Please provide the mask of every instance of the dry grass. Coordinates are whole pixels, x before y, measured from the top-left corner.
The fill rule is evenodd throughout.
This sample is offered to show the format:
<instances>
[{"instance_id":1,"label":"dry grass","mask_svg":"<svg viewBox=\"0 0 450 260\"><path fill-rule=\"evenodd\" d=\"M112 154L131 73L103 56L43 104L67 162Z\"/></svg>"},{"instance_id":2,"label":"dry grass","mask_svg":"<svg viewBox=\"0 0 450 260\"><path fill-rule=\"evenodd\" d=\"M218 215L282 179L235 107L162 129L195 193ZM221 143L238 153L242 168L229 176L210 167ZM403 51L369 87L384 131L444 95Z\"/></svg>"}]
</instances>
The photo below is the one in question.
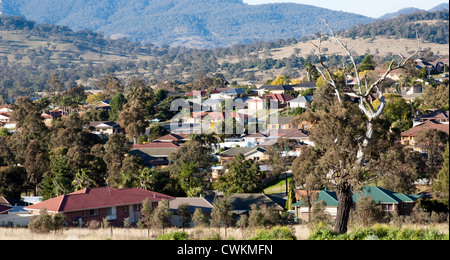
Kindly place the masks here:
<instances>
[{"instance_id":1,"label":"dry grass","mask_svg":"<svg viewBox=\"0 0 450 260\"><path fill-rule=\"evenodd\" d=\"M152 230L132 228L128 229L121 228L105 229L82 229L72 228L55 233L45 234L39 234L31 232L25 228L0 228L0 240L154 240L163 233L158 230ZM211 228L193 228L184 230L194 239L199 240L215 239L219 238L224 240L228 239L243 240L249 239L255 235L255 229L250 229L228 228L225 235L225 229ZM289 226L297 240L307 240L310 234L309 226L301 224L302 225L293 225ZM403 225L402 228L416 229L420 228L425 229L435 229L444 234L449 234L449 223L445 224L439 224L423 226L411 225ZM165 229L165 233L182 230L178 228Z\"/></svg>"},{"instance_id":2,"label":"dry grass","mask_svg":"<svg viewBox=\"0 0 450 260\"><path fill-rule=\"evenodd\" d=\"M0 228L0 240L153 240L163 233L157 230L152 230L132 228L128 229L121 228L105 229L82 229L72 228L55 233L45 234L39 234L31 232L29 229L23 228ZM222 239L226 239L245 240L253 237L255 233L253 229L248 229L228 228L225 236L225 229L211 228L193 228L184 230L194 239L199 240L215 239L219 237ZM298 240L306 240L309 235L309 228L305 225L295 225L290 227ZM182 229L175 228L165 229L165 233L173 231L182 231Z\"/></svg>"}]
</instances>

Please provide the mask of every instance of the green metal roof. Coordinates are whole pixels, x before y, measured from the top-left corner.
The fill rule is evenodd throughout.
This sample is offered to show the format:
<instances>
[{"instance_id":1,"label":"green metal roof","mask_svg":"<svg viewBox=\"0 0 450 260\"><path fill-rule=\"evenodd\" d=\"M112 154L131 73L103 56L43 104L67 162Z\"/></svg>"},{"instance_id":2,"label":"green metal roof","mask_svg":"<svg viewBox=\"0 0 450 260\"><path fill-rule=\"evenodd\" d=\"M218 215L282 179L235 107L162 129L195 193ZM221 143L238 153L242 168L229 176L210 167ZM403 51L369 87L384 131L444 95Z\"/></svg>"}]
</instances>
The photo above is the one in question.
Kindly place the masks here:
<instances>
[{"instance_id":1,"label":"green metal roof","mask_svg":"<svg viewBox=\"0 0 450 260\"><path fill-rule=\"evenodd\" d=\"M363 193L365 197L366 196L371 196L374 201L378 203L389 204L397 204L401 202L413 202L420 198L420 195L408 195L401 193L397 193L375 186L365 186L361 191L353 193L353 201L356 203ZM326 190L319 191L318 201L324 201L329 206L338 206L338 202L337 197L335 192ZM297 207L302 206L306 205L300 200L292 205Z\"/></svg>"},{"instance_id":2,"label":"green metal roof","mask_svg":"<svg viewBox=\"0 0 450 260\"><path fill-rule=\"evenodd\" d=\"M401 202L413 202L419 198L420 198L420 195L408 195L401 193L397 193L375 186L368 186L364 187L361 192L359 192L355 192L353 195L353 200L356 201L361 197L361 193L362 192L365 196L372 196L373 200L379 203L390 203L397 204Z\"/></svg>"}]
</instances>

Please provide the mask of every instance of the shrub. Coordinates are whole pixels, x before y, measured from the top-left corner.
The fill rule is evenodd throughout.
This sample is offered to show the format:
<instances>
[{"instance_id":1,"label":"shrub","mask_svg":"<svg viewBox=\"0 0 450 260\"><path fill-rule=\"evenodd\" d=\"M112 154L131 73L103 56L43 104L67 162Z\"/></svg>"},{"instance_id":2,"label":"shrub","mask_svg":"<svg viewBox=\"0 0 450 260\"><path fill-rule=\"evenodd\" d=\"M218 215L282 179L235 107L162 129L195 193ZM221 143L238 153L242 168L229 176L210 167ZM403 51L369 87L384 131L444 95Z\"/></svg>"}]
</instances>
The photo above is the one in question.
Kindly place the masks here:
<instances>
[{"instance_id":1,"label":"shrub","mask_svg":"<svg viewBox=\"0 0 450 260\"><path fill-rule=\"evenodd\" d=\"M346 234L338 234L334 232L327 228L322 227L314 231L308 239L311 240L371 240L375 239L384 240L449 240L449 234L441 234L436 230L432 229L428 230L420 229L402 229L390 227L385 225L381 225L377 224L369 228L361 228L355 229L350 232Z\"/></svg>"},{"instance_id":2,"label":"shrub","mask_svg":"<svg viewBox=\"0 0 450 260\"><path fill-rule=\"evenodd\" d=\"M172 232L164 234L161 235L157 237L157 240L190 240L190 239L189 235L185 232L181 232L175 231L177 232Z\"/></svg>"},{"instance_id":3,"label":"shrub","mask_svg":"<svg viewBox=\"0 0 450 260\"><path fill-rule=\"evenodd\" d=\"M40 215L35 217L30 221L29 226L28 226L31 231L37 233L49 233L52 231L56 232L64 227L66 222L64 215L60 214L50 215L44 207L40 211Z\"/></svg>"},{"instance_id":4,"label":"shrub","mask_svg":"<svg viewBox=\"0 0 450 260\"><path fill-rule=\"evenodd\" d=\"M296 238L288 227L276 226L268 230L263 229L259 229L255 231L255 236L250 239L253 240L296 240Z\"/></svg>"}]
</instances>

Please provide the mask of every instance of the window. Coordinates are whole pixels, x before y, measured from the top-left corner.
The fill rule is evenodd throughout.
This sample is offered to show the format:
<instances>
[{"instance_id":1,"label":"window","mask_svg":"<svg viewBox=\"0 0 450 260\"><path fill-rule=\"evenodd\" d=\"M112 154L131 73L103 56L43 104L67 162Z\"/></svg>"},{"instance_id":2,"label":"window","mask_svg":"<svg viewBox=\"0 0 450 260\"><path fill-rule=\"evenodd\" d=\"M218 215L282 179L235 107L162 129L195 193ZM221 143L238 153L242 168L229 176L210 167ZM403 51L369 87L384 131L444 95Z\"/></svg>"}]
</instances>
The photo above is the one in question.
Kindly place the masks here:
<instances>
[{"instance_id":1,"label":"window","mask_svg":"<svg viewBox=\"0 0 450 260\"><path fill-rule=\"evenodd\" d=\"M90 210L90 216L98 216L99 214L99 209L94 209Z\"/></svg>"},{"instance_id":2,"label":"window","mask_svg":"<svg viewBox=\"0 0 450 260\"><path fill-rule=\"evenodd\" d=\"M116 220L117 218L117 208L115 207L109 207L111 208L107 208L107 219L110 220Z\"/></svg>"}]
</instances>

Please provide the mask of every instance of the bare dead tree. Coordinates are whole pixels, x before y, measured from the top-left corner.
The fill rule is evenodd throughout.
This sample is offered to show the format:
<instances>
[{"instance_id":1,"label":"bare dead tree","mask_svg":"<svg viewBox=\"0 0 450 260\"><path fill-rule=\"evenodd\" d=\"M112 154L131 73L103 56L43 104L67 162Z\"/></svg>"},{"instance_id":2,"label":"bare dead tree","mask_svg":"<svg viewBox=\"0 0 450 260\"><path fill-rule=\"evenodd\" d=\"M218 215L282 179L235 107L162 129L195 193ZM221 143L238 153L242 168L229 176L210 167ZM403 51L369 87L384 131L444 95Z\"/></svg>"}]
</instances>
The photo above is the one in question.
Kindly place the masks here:
<instances>
[{"instance_id":1,"label":"bare dead tree","mask_svg":"<svg viewBox=\"0 0 450 260\"><path fill-rule=\"evenodd\" d=\"M408 61L410 60L420 52L420 41L418 37L418 50L411 55L407 57L399 55L390 62L388 67L383 75L369 85L367 81L363 84L359 75L358 67L352 54L349 48L335 33L327 22L323 20L324 24L323 28L327 28L328 34L345 52L349 58L357 83L356 87L349 87L346 80L346 87L355 95L359 98L359 102L358 106L362 113L367 117L366 130L364 138L358 139L358 149L354 165L354 169L358 171L368 171L363 169L367 166L367 160L365 152L367 147L372 143L374 136L374 126L375 120L379 118L383 112L386 106L386 101L381 84L391 72L405 67ZM350 180L340 180L336 185L336 192L338 199L338 209L335 227L335 231L339 233L346 233L349 214L352 203L353 188ZM319 59L320 66L315 66L328 85L333 87L336 96L339 104L343 105L343 95L345 95L336 82L329 67L324 62L323 58L324 54L322 48L323 36L321 32L317 43L311 42L315 48L313 52ZM373 107L369 99L370 94L375 90L379 100L379 106L376 108Z\"/></svg>"},{"instance_id":2,"label":"bare dead tree","mask_svg":"<svg viewBox=\"0 0 450 260\"><path fill-rule=\"evenodd\" d=\"M367 130L365 138L362 142L358 155L358 164L362 166L364 165L364 149L371 141L373 137L373 124L374 120L380 117L386 106L386 102L383 91L380 85L387 77L391 72L400 69L404 69L408 61L417 55L421 51L420 44L420 39L417 37L418 46L416 51L408 57L398 54L401 60L397 62L394 58L389 64L389 66L384 74L374 82L368 86L367 80L364 86L359 75L359 71L356 63L346 43L343 43L331 28L329 24L324 20L322 19L331 36L348 55L352 65L357 82L357 91L350 87L349 89L359 98L359 108L368 117ZM322 68L316 66L317 69L326 82L333 87L339 102L342 103L342 93L332 76L329 67L324 64L323 59L323 55L321 46L323 37L321 36L318 44L311 43L318 49L314 52L318 57ZM375 109L368 98L374 89L375 90L380 102L379 106Z\"/></svg>"}]
</instances>

